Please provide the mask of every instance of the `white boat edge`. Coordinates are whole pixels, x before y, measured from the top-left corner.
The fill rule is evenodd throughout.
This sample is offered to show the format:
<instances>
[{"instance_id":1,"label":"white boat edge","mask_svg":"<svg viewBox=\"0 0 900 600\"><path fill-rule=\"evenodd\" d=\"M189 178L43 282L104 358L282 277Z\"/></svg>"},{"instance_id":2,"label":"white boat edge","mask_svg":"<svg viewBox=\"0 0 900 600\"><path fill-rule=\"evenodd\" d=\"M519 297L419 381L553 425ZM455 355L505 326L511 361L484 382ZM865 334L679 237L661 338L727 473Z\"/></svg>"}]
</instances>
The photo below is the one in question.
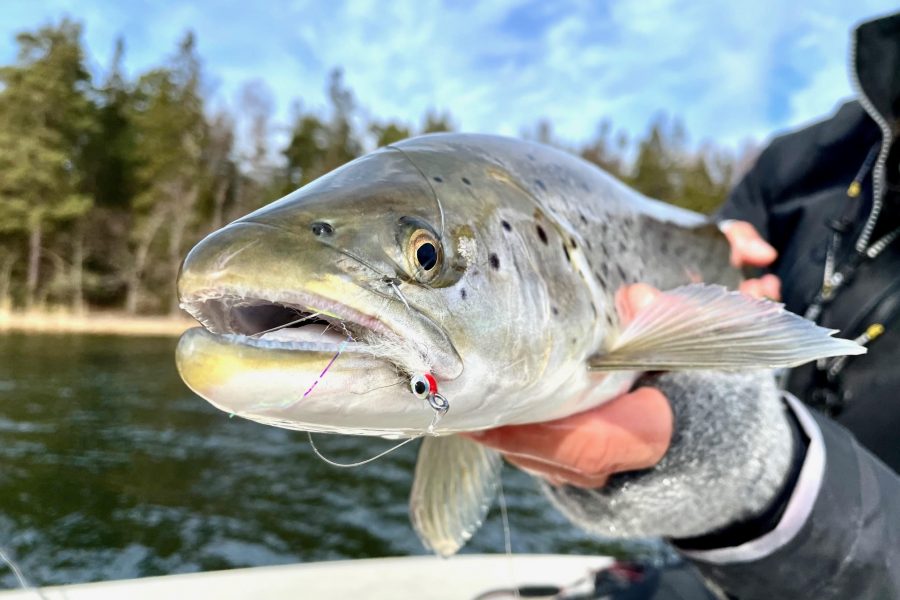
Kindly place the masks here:
<instances>
[{"instance_id":1,"label":"white boat edge","mask_svg":"<svg viewBox=\"0 0 900 600\"><path fill-rule=\"evenodd\" d=\"M488 591L530 584L568 587L587 577L592 581L594 572L609 567L615 560L608 556L502 554L465 554L446 559L430 556L421 556L329 561L150 577L134 579L44 587L39 589L45 600L141 600L214 598L218 600L256 599L277 600L393 600L426 598L436 600L471 600ZM1 600L36 600L40 597L32 589L0 591Z\"/></svg>"}]
</instances>

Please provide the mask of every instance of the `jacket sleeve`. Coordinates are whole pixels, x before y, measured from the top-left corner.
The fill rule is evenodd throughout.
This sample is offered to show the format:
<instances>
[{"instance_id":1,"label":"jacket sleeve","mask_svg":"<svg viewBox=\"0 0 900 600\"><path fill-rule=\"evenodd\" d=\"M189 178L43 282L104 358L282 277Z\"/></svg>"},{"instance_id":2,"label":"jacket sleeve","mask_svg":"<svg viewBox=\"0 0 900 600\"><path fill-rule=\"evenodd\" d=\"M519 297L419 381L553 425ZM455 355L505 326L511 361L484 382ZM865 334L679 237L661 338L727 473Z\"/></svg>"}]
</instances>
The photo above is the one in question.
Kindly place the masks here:
<instances>
[{"instance_id":1,"label":"jacket sleeve","mask_svg":"<svg viewBox=\"0 0 900 600\"><path fill-rule=\"evenodd\" d=\"M822 416L815 416L798 401L788 398L789 403L810 441L795 489L776 528L762 537L736 547L684 553L710 581L741 600L785 598L822 600L852 598L860 600L900 598L900 477L858 444L849 432Z\"/></svg>"}]
</instances>

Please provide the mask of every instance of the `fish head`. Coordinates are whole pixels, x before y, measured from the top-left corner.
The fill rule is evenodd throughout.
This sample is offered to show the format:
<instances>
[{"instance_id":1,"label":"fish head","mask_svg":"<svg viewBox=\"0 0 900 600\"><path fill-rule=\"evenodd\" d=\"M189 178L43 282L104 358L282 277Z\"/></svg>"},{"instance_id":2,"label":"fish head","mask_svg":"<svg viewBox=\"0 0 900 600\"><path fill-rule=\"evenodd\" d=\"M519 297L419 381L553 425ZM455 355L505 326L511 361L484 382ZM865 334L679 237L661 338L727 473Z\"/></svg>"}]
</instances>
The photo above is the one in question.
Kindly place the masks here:
<instances>
[{"instance_id":1,"label":"fish head","mask_svg":"<svg viewBox=\"0 0 900 600\"><path fill-rule=\"evenodd\" d=\"M177 346L177 364L182 378L195 392L226 412L272 425L303 430L405 437L435 428L435 410L409 387L422 374L431 374L451 408L438 422L438 432L479 429L502 424L526 411L524 404L495 402L541 388L540 375L586 350L554 343L560 333L547 326L550 304L545 264L529 256L529 243L512 229L533 216L534 207L524 191L490 170L497 168L434 143L386 148L352 162L206 237L186 257L177 283L181 305L204 326L187 331ZM569 291L556 311L569 310L569 317L583 329L589 313L577 291Z\"/></svg>"}]
</instances>

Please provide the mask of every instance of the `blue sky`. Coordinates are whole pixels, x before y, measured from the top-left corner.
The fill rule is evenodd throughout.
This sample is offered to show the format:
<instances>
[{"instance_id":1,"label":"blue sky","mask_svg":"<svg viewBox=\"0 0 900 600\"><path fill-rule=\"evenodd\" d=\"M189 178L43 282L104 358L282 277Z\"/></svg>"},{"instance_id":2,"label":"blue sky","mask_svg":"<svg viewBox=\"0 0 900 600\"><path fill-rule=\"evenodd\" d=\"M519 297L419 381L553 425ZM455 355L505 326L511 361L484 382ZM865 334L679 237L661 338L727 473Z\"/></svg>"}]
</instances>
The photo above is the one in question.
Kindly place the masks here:
<instances>
[{"instance_id":1,"label":"blue sky","mask_svg":"<svg viewBox=\"0 0 900 600\"><path fill-rule=\"evenodd\" d=\"M238 109L241 85L252 80L263 81L271 92L277 122L287 123L295 99L314 111L325 107L324 90L328 70L340 65L360 105L376 116L418 124L427 108L447 109L463 130L516 135L546 117L553 122L558 136L573 143L591 138L603 116L633 135L643 131L651 117L661 109L683 118L695 144L707 139L734 146L749 138L759 140L776 131L806 123L827 113L852 92L847 73L849 31L855 22L892 10L892 2L877 0L784 1L758 0L729 3L679 0L610 1L468 0L320 1L172 1L6 0L0 6L0 63L14 59L13 33L70 15L83 22L92 68L99 70L108 65L116 36L123 35L127 42L126 68L135 74L169 56L185 30L195 30L213 104Z\"/></svg>"}]
</instances>

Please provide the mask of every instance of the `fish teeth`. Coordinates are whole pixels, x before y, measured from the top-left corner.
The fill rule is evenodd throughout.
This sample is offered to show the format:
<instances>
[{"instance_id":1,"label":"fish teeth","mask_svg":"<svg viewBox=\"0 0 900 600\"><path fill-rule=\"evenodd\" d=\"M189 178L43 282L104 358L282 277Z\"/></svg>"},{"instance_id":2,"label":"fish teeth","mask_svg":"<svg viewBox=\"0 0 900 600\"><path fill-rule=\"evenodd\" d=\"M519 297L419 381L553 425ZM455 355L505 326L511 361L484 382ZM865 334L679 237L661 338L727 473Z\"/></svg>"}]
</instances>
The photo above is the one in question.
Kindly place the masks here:
<instances>
[{"instance_id":1,"label":"fish teeth","mask_svg":"<svg viewBox=\"0 0 900 600\"><path fill-rule=\"evenodd\" d=\"M345 342L347 338L342 338L335 342L329 340L332 338L324 338L320 341L305 341L293 339L286 339L294 336L273 336L277 339L265 337L258 338L237 334L222 334L221 337L234 343L253 347L277 350L288 350L312 352L336 352L341 345ZM348 352L357 351L365 351L367 345L358 343L348 342L344 350Z\"/></svg>"},{"instance_id":2,"label":"fish teeth","mask_svg":"<svg viewBox=\"0 0 900 600\"><path fill-rule=\"evenodd\" d=\"M320 342L339 343L343 342L348 336L334 329L333 327L319 324L311 324L300 327L289 327L265 333L258 338L262 340L286 342L309 342L316 343Z\"/></svg>"}]
</instances>

